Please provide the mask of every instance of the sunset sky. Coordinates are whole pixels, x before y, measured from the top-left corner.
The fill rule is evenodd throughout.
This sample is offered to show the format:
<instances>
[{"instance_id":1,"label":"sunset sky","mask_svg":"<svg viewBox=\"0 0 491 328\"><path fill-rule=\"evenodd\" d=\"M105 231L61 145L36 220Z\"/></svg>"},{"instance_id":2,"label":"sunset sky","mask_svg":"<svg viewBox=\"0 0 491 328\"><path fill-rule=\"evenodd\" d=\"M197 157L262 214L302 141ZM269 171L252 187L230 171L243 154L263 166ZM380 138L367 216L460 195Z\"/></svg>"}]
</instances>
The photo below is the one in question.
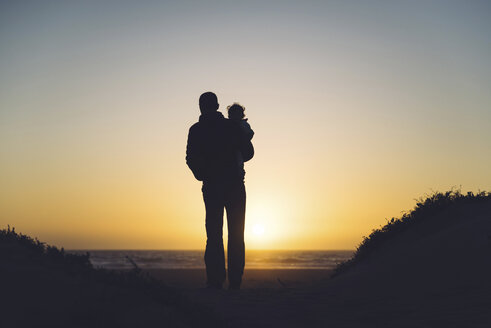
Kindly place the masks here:
<instances>
[{"instance_id":1,"label":"sunset sky","mask_svg":"<svg viewBox=\"0 0 491 328\"><path fill-rule=\"evenodd\" d=\"M246 222L246 247L253 249L352 249L374 228L412 208L416 198L435 191L462 187L462 191L491 190L491 1L108 1L0 1L0 229L9 225L49 243L73 249L203 249L205 240L204 213L200 182L196 181L184 161L188 129L199 118L198 97L204 91L214 91L218 96L221 110L236 101L244 105L254 134L255 158L246 164L247 211Z\"/></svg>"}]
</instances>

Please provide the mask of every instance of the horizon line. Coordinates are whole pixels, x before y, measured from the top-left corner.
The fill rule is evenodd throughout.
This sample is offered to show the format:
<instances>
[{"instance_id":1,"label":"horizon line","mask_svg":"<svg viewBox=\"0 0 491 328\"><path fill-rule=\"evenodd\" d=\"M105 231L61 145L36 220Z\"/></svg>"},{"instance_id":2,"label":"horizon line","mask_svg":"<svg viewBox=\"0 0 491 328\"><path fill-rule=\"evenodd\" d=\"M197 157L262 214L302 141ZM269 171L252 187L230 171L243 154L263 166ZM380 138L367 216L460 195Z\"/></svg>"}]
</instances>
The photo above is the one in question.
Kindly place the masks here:
<instances>
[{"instance_id":1,"label":"horizon line","mask_svg":"<svg viewBox=\"0 0 491 328\"><path fill-rule=\"evenodd\" d=\"M105 249L105 248L98 249L94 248L90 249L70 249L64 248L65 251L201 251L205 252L205 249L128 249L120 248L122 249L113 248L109 248ZM246 249L246 253L248 251L356 251L356 249ZM224 250L227 251L227 249Z\"/></svg>"}]
</instances>

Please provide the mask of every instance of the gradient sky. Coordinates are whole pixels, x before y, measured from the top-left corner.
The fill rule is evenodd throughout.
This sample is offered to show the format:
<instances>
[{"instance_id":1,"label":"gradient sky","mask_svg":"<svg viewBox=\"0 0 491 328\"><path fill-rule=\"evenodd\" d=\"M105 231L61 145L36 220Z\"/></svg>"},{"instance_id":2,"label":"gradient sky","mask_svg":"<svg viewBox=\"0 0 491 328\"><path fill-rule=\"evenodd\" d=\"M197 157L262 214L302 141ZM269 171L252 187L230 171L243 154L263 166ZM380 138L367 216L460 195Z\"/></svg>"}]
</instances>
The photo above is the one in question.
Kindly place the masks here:
<instances>
[{"instance_id":1,"label":"gradient sky","mask_svg":"<svg viewBox=\"0 0 491 328\"><path fill-rule=\"evenodd\" d=\"M246 246L250 248L305 249L352 249L373 229L414 206L416 198L436 190L442 191L461 186L463 191L491 190L491 3L485 1L0 1L0 227L12 226L39 239L65 248L198 249L205 247L204 210L199 182L194 179L184 160L188 128L199 118L198 97L203 91L216 91L222 109L236 100L244 105L254 131L255 158L246 165L248 201L246 224ZM254 225L263 225L264 235L253 234Z\"/></svg>"}]
</instances>

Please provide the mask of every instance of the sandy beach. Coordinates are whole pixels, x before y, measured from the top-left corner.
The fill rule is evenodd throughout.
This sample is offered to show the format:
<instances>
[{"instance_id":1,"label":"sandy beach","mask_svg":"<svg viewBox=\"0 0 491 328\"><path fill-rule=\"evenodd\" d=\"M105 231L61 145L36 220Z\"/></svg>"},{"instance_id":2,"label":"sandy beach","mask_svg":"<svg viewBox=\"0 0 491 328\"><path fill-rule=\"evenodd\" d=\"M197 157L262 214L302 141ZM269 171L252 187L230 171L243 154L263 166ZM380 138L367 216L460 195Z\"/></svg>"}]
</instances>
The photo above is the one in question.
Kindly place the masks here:
<instances>
[{"instance_id":1,"label":"sandy beach","mask_svg":"<svg viewBox=\"0 0 491 328\"><path fill-rule=\"evenodd\" d=\"M150 274L179 289L188 300L208 307L210 311L223 320L226 327L283 327L326 327L327 323L330 327L446 327L486 327L491 320L491 314L488 310L490 284L482 285L482 279L473 283L469 281L461 282L452 285L446 282L444 288L415 287L411 282L405 287L398 282L382 282L378 279L369 282L363 277L355 277L351 276L329 279L330 271L326 270L249 270L245 272L243 288L239 291L211 290L204 288L204 270L153 270ZM355 284L357 280L363 281L363 286ZM286 287L278 282L279 277Z\"/></svg>"},{"instance_id":2,"label":"sandy beach","mask_svg":"<svg viewBox=\"0 0 491 328\"><path fill-rule=\"evenodd\" d=\"M226 327L300 327L304 325L312 326L312 322L306 321L309 309L316 304L320 296L315 291L317 286L327 284L333 270L317 269L253 269L245 270L243 283L240 291L228 291L226 282L223 290L212 290L204 288L206 276L204 269L157 269L145 271L154 277L179 290L189 301L206 306L217 316L222 319Z\"/></svg>"},{"instance_id":3,"label":"sandy beach","mask_svg":"<svg viewBox=\"0 0 491 328\"><path fill-rule=\"evenodd\" d=\"M246 269L244 275L242 289L283 289L308 287L315 284L321 283L327 280L331 274L333 270L321 269ZM195 289L205 287L206 277L205 269L150 269L145 271L154 277L164 282L166 285L180 289ZM223 288L227 288L226 283Z\"/></svg>"}]
</instances>

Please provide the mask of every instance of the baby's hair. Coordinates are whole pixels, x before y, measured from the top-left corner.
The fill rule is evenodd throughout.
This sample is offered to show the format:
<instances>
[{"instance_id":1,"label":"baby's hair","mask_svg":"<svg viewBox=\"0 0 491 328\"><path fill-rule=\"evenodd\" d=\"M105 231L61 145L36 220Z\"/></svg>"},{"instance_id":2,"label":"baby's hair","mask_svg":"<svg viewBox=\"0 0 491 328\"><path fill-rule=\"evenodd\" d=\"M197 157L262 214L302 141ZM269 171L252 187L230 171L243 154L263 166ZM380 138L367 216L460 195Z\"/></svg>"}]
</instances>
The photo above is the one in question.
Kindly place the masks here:
<instances>
[{"instance_id":1,"label":"baby's hair","mask_svg":"<svg viewBox=\"0 0 491 328\"><path fill-rule=\"evenodd\" d=\"M233 104L227 107L228 115L229 118L236 119L242 119L245 117L244 110L245 112L245 107L237 103L233 103Z\"/></svg>"}]
</instances>

